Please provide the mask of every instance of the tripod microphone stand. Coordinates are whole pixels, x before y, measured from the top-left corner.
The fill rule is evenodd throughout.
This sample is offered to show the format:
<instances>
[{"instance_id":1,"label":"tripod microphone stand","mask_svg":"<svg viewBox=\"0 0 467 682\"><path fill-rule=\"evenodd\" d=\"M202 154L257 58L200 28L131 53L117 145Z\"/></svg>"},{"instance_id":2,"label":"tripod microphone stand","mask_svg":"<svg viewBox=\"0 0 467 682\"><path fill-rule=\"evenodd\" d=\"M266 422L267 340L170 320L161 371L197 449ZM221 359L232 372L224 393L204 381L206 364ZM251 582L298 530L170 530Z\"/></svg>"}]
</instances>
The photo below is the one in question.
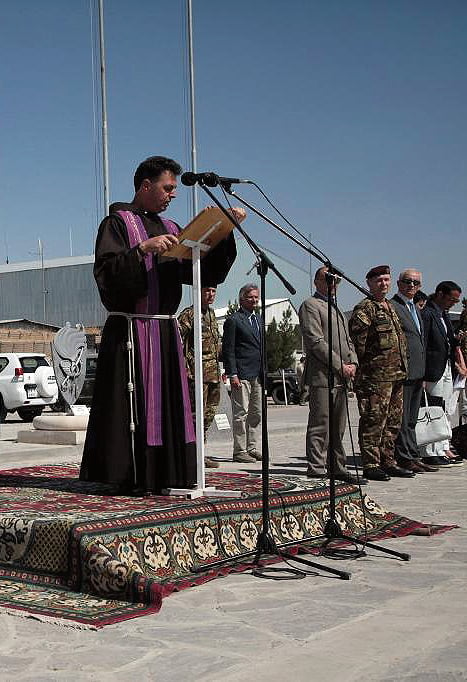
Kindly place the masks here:
<instances>
[{"instance_id":1,"label":"tripod microphone stand","mask_svg":"<svg viewBox=\"0 0 467 682\"><path fill-rule=\"evenodd\" d=\"M254 563L258 565L263 555L274 555L284 559L289 559L320 570L328 572L342 579L350 579L349 573L313 562L308 559L283 551L289 547L294 547L309 542L310 538L302 540L295 540L285 543L277 544L271 532L270 525L269 484L269 447L267 423L267 399L265 387L267 371L265 322L266 278L269 268L273 271L291 294L296 294L295 290L277 269L272 262L224 207L200 178L198 182L207 194L233 223L249 244L257 258L257 271L260 278L261 303L263 313L261 317L261 366L262 402L261 406L262 412L262 514L261 529L258 535L255 549L224 559L209 563L208 565L192 568L193 573L201 572L232 563L236 563L247 557L254 557ZM304 573L293 568L287 568L296 577L304 577Z\"/></svg>"},{"instance_id":2,"label":"tripod microphone stand","mask_svg":"<svg viewBox=\"0 0 467 682\"><path fill-rule=\"evenodd\" d=\"M324 531L325 540L323 546L329 556L330 552L329 546L334 540L349 542L356 545L360 544L406 561L410 560L410 554L395 551L374 543L370 543L363 539L344 534L338 522L336 511L336 472L335 465L336 461L334 447L334 425L335 421L334 398L334 374L332 366L333 333L332 320L333 311L338 316L337 304L334 310L332 305L333 291L333 281L336 276L344 279L366 296L370 296L369 292L348 277L334 266L324 255L317 252L297 239L248 202L234 192L231 188L231 183L223 183L223 187L226 192L237 199L245 206L251 210L281 233L319 261L328 268L326 277L328 293L327 300L328 324L328 411L329 415L328 420L329 427L328 440L329 483L330 495L329 518L325 524ZM350 573L345 573L345 578L350 579Z\"/></svg>"}]
</instances>

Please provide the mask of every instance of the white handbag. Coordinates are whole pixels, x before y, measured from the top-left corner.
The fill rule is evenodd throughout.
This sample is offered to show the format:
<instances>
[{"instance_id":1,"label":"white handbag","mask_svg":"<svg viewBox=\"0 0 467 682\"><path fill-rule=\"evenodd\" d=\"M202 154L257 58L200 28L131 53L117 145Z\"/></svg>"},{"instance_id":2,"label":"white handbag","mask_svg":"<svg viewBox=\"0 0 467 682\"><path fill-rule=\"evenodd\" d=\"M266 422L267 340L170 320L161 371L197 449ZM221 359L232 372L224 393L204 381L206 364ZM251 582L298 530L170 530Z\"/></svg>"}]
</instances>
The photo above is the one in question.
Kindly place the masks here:
<instances>
[{"instance_id":1,"label":"white handbag","mask_svg":"<svg viewBox=\"0 0 467 682\"><path fill-rule=\"evenodd\" d=\"M444 410L441 406L428 406L426 392L425 393L425 406L420 408L417 422L415 430L417 444L421 446L436 442L450 439L452 435L451 427L447 416Z\"/></svg>"}]
</instances>

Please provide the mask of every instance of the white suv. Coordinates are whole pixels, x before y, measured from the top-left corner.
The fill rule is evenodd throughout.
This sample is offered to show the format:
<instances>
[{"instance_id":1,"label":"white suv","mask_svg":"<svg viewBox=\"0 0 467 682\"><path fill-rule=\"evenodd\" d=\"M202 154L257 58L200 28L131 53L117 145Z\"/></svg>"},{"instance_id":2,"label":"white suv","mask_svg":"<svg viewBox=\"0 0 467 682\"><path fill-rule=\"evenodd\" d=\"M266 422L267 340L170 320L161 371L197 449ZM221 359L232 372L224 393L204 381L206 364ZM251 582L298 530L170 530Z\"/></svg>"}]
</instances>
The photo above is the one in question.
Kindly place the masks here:
<instances>
[{"instance_id":1,"label":"white suv","mask_svg":"<svg viewBox=\"0 0 467 682\"><path fill-rule=\"evenodd\" d=\"M44 407L56 402L58 395L58 389L53 369L44 354L36 353L0 353L0 422L4 421L8 412L17 412L21 419L29 422L36 416L40 415Z\"/></svg>"}]
</instances>

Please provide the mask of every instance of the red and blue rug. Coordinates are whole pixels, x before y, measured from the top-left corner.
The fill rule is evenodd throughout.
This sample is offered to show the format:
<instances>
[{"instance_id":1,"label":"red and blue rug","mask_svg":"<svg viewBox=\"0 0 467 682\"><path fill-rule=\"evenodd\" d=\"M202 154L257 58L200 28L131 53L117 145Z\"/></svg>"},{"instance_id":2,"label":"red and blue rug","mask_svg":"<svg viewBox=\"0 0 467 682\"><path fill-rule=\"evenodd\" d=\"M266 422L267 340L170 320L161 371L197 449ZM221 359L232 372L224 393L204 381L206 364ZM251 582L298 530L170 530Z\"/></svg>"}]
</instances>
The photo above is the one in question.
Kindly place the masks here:
<instances>
[{"instance_id":1,"label":"red and blue rug","mask_svg":"<svg viewBox=\"0 0 467 682\"><path fill-rule=\"evenodd\" d=\"M230 572L251 569L253 563L235 562L235 556L255 549L262 522L261 476L243 474L207 473L207 484L216 488L242 490L241 499L209 497L191 500L163 497L138 498L112 495L112 487L78 481L78 465L47 465L0 472L0 607L42 619L94 628L159 611L163 598L175 591L198 585ZM269 486L270 532L277 543L307 540L298 549L317 554L323 542L323 528L329 516L329 488L326 481L312 481L296 476L276 475L271 477ZM343 532L351 536L366 537L369 541L424 532L424 525L385 510L352 485L336 485L336 517ZM209 570L209 562L232 557L228 566ZM193 567L204 567L202 573L193 573ZM441 532L449 527L438 527L434 532Z\"/></svg>"}]
</instances>

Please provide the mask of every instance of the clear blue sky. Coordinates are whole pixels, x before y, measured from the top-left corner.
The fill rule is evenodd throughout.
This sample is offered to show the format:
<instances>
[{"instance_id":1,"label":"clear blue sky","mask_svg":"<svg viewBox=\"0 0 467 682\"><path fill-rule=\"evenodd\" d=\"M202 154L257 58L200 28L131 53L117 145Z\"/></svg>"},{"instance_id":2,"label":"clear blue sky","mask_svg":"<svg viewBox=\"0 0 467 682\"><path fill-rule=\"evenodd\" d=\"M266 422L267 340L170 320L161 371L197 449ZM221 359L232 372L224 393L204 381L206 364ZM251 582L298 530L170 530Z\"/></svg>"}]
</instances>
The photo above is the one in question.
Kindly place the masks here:
<instances>
[{"instance_id":1,"label":"clear blue sky","mask_svg":"<svg viewBox=\"0 0 467 682\"><path fill-rule=\"evenodd\" d=\"M363 283L368 267L387 262L396 272L407 265L422 269L427 293L441 279L453 278L467 291L466 261L467 245L467 2L458 0L238 0L234 3L193 0L194 20L198 169L255 179L287 217L351 277ZM93 101L90 5L88 0L25 0L19 3L2 2L0 163L1 185L0 262L37 260L37 239L42 239L45 259L70 255L70 229L74 255L91 255L100 210L96 195L96 147L93 129ZM132 199L132 175L138 162L152 153L173 156L189 169L185 1L108 0L104 1L109 131L110 191L111 201ZM309 256L254 217L244 225L260 243L307 269ZM188 220L188 190L182 187L168 214L183 224ZM342 286L341 303L348 308L361 297L347 285ZM306 294L307 274L296 270L294 284ZM265 208L258 195L248 189L243 196ZM285 295L283 288L270 284L273 295Z\"/></svg>"}]
</instances>

